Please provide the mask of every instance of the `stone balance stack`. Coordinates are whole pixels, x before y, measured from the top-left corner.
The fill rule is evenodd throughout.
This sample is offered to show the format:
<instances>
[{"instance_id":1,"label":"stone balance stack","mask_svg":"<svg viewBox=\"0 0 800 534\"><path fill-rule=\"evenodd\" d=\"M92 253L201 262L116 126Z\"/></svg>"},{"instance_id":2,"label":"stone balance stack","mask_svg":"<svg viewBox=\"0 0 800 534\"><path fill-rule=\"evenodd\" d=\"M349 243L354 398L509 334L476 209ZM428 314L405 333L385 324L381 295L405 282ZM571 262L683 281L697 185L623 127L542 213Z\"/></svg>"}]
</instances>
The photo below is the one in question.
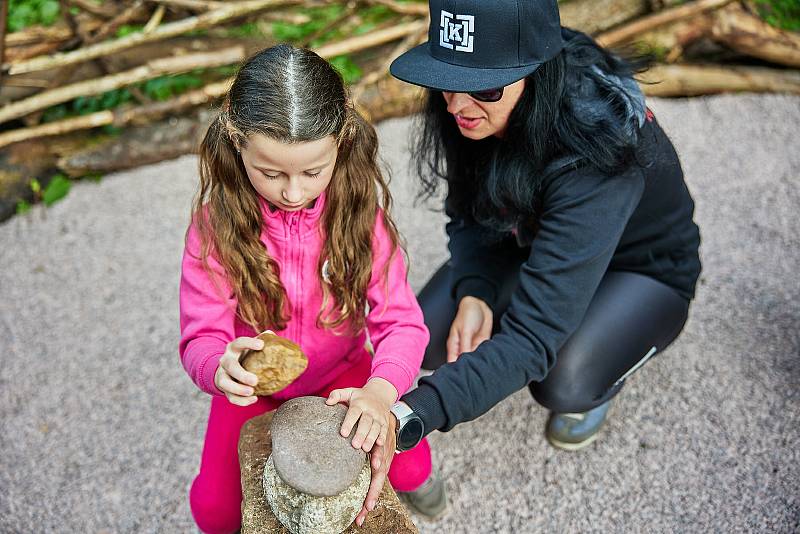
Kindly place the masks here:
<instances>
[{"instance_id":1,"label":"stone balance stack","mask_svg":"<svg viewBox=\"0 0 800 534\"><path fill-rule=\"evenodd\" d=\"M300 397L286 402L277 410L252 419L243 426L239 442L239 454L243 493L241 534L280 533L305 534L339 534L343 532L412 534L418 531L387 481L376 506L368 516L362 527L358 528L353 522L361 508L370 483L371 472L367 455L363 451L353 448L349 439L338 434L347 409L343 405L327 406L322 397ZM305 357L296 345L270 333L260 335L269 346L256 359L252 352L243 365L259 375L259 383L272 382L270 390L282 389L305 369ZM278 362L287 363L299 355L304 361L292 364L299 372L286 373L272 366Z\"/></svg>"}]
</instances>

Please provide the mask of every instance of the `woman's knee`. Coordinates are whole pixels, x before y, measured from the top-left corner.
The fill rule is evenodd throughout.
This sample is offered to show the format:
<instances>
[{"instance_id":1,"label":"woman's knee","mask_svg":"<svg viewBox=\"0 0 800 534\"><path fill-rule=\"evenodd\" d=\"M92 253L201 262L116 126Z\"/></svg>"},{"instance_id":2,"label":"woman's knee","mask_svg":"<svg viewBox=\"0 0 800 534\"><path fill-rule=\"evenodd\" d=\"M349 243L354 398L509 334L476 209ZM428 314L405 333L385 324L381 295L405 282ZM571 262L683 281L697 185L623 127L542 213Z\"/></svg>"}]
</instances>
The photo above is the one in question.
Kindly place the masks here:
<instances>
[{"instance_id":1,"label":"woman's knee","mask_svg":"<svg viewBox=\"0 0 800 534\"><path fill-rule=\"evenodd\" d=\"M232 534L241 528L241 492L239 487L234 492L217 484L206 482L198 475L191 486L189 498L192 515L199 529L206 534Z\"/></svg>"}]
</instances>

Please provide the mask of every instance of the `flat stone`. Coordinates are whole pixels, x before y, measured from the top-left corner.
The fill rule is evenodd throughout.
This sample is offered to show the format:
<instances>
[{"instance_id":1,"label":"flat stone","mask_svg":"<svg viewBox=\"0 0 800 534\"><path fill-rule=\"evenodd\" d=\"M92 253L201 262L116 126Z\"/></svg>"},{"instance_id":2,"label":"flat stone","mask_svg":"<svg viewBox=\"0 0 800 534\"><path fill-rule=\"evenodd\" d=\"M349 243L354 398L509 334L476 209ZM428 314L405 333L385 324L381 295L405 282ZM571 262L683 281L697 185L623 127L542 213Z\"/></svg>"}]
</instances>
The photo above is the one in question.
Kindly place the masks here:
<instances>
[{"instance_id":1,"label":"flat stone","mask_svg":"<svg viewBox=\"0 0 800 534\"><path fill-rule=\"evenodd\" d=\"M301 492L314 496L336 496L354 483L362 469L367 453L352 447L350 438L342 437L339 432L347 410L343 405L327 406L323 397L307 396L288 400L276 412L271 427L273 448L272 455L277 473L289 486Z\"/></svg>"},{"instance_id":2,"label":"flat stone","mask_svg":"<svg viewBox=\"0 0 800 534\"><path fill-rule=\"evenodd\" d=\"M251 419L244 424L241 431L238 450L240 463L243 500L242 505L242 521L241 534L290 534L290 530L279 522L265 498L262 478L265 471L265 465L272 449L270 427L274 412L269 412ZM388 482L384 485L375 508L370 512L361 528L352 523L345 529L344 534L418 534L418 530L411 520L407 511Z\"/></svg>"},{"instance_id":3,"label":"flat stone","mask_svg":"<svg viewBox=\"0 0 800 534\"><path fill-rule=\"evenodd\" d=\"M256 337L264 341L264 346L260 351L248 350L243 352L239 359L241 365L248 371L258 375L258 383L254 389L255 395L260 396L271 395L285 388L304 372L308 364L308 359L299 346L291 341L269 332L265 332Z\"/></svg>"},{"instance_id":4,"label":"flat stone","mask_svg":"<svg viewBox=\"0 0 800 534\"><path fill-rule=\"evenodd\" d=\"M353 484L335 496L313 496L296 490L284 482L275 469L272 455L265 465L263 477L263 487L265 497L276 518L294 534L339 534L351 524L361 509L370 484L371 472L368 462L364 461L360 472Z\"/></svg>"}]
</instances>

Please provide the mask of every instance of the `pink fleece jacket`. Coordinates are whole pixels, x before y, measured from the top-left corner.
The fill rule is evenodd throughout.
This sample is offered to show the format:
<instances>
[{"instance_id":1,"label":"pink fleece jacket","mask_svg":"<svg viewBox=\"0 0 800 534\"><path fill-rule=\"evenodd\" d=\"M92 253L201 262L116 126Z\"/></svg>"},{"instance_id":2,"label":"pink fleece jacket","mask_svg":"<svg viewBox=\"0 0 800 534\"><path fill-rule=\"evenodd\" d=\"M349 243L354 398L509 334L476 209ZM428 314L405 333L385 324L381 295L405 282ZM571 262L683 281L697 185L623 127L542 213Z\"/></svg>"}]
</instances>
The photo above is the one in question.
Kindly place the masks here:
<instances>
[{"instance_id":1,"label":"pink fleece jacket","mask_svg":"<svg viewBox=\"0 0 800 534\"><path fill-rule=\"evenodd\" d=\"M308 367L298 379L272 397L282 400L310 394L329 383L363 356L366 334L340 335L315 326L322 301L322 291L318 263L323 243L320 221L326 200L323 193L313 207L295 212L272 210L264 199L260 200L264 222L261 238L269 254L280 264L280 276L291 304L291 317L286 328L276 333L297 343L308 357ZM373 239L373 273L367 289L368 314L365 322L375 352L370 376L384 378L395 386L399 395L405 393L418 373L429 337L418 303L407 281L403 255L398 251L392 256L391 243L381 217L377 216ZM204 269L199 257L200 243L196 227L190 225L183 257L180 287L180 319L181 335L179 351L184 368L200 389L213 395L223 395L214 385L214 376L226 345L236 337L245 336L253 337L259 334L236 317L237 301L231 288L222 276L217 276L220 281L219 292ZM209 267L218 275L225 272L213 256L208 258ZM383 268L389 257L388 286L384 284Z\"/></svg>"}]
</instances>

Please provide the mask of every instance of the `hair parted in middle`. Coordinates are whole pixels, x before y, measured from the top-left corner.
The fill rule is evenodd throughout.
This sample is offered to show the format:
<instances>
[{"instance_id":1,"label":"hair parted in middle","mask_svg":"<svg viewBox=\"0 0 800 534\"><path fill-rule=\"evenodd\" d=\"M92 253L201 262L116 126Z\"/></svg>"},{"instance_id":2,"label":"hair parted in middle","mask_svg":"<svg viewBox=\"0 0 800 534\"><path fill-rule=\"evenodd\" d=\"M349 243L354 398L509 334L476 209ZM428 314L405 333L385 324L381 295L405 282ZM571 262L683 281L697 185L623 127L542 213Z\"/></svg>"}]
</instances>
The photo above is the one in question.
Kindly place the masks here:
<instances>
[{"instance_id":1,"label":"hair parted in middle","mask_svg":"<svg viewBox=\"0 0 800 534\"><path fill-rule=\"evenodd\" d=\"M205 266L210 254L221 264L238 303L237 314L242 321L256 330L285 328L290 317L287 293L280 280L280 268L260 240L263 220L257 192L251 184L238 151L247 146L249 135L260 134L282 143L299 143L318 140L332 135L337 139L338 154L331 181L327 189L322 224L325 239L317 271L320 275L327 260L327 280L320 280L323 292L323 302L317 322L319 326L332 329L346 328L356 334L364 328L367 287L373 271L373 231L379 211L395 252L400 245L397 229L390 217L391 196L377 162L378 144L376 131L350 104L342 77L329 63L312 51L282 44L258 52L243 63L234 80L217 119L210 126L201 144L199 154L200 187L191 212L201 240L201 258ZM390 260L386 260L383 273L387 275Z\"/></svg>"}]
</instances>

